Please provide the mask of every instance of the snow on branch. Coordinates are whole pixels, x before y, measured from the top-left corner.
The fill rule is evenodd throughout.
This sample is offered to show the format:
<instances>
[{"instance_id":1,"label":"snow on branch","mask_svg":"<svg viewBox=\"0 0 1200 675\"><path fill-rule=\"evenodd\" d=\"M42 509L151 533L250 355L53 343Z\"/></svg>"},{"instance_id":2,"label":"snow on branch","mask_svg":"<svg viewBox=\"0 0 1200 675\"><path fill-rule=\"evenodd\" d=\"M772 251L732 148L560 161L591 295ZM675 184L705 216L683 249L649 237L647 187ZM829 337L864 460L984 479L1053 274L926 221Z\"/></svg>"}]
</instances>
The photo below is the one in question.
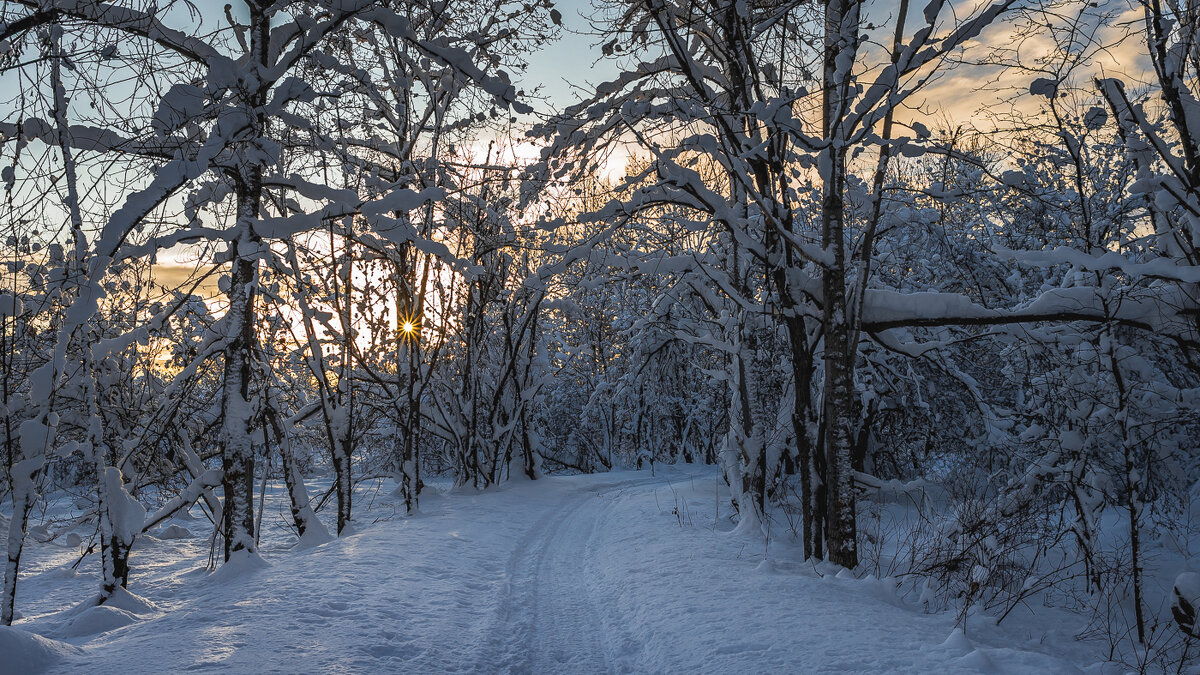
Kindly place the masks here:
<instances>
[{"instance_id":1,"label":"snow on branch","mask_svg":"<svg viewBox=\"0 0 1200 675\"><path fill-rule=\"evenodd\" d=\"M1068 264L1083 270L1106 272L1118 270L1131 276L1153 278L1189 283L1200 283L1200 266L1188 265L1180 265L1174 258L1162 257L1154 258L1146 262L1134 262L1119 253L1111 251L1098 256L1094 256L1079 250L1061 246L1049 251L1015 251L1002 248L997 248L997 253L1027 265L1048 267L1063 264Z\"/></svg>"},{"instance_id":2,"label":"snow on branch","mask_svg":"<svg viewBox=\"0 0 1200 675\"><path fill-rule=\"evenodd\" d=\"M866 292L862 325L865 330L873 332L902 327L975 326L1023 323L1079 321L1101 323L1115 323L1157 332L1172 332L1181 326L1173 320L1197 304L1179 289L1134 295L1109 296L1094 288L1082 286L1050 290L1023 306L1008 310L988 308L977 304L968 297L960 294L935 292L905 293L889 290L871 289ZM1179 338L1192 343L1192 338Z\"/></svg>"},{"instance_id":3,"label":"snow on branch","mask_svg":"<svg viewBox=\"0 0 1200 675\"><path fill-rule=\"evenodd\" d=\"M194 62L205 64L231 60L214 47L200 38L180 32L165 25L152 13L110 3L91 0L61 0L53 4L55 12L94 23L148 39L173 52ZM16 0L18 4L41 11L42 3L31 0Z\"/></svg>"}]
</instances>

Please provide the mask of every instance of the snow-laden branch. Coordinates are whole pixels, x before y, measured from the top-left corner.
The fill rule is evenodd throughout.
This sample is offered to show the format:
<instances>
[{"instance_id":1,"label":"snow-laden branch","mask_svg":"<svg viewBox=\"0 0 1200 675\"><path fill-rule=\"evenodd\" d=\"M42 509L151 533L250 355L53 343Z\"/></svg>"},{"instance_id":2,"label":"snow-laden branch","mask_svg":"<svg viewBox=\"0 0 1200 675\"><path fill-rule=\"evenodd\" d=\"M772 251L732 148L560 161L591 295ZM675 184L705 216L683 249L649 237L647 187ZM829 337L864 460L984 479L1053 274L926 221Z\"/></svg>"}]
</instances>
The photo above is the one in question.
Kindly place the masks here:
<instances>
[{"instance_id":1,"label":"snow-laden branch","mask_svg":"<svg viewBox=\"0 0 1200 675\"><path fill-rule=\"evenodd\" d=\"M1148 331L1175 334L1187 328L1177 320L1184 312L1195 310L1196 299L1177 289L1161 289L1153 293L1110 296L1093 287L1082 286L1047 291L1027 304L1011 309L987 308L960 294L936 292L905 293L874 288L867 291L863 311L863 330L874 332L903 327L975 326L1043 322L1062 322L1077 321L1126 325ZM1195 337L1179 337L1183 341L1195 342Z\"/></svg>"},{"instance_id":2,"label":"snow-laden branch","mask_svg":"<svg viewBox=\"0 0 1200 675\"><path fill-rule=\"evenodd\" d=\"M87 125L70 125L68 136L72 149L88 152L114 152L139 156L166 159L173 159L180 148L178 143L167 140L157 139L146 141L126 137L110 129L104 129ZM37 140L50 145L58 144L58 131L54 123L36 117L24 118L20 123L0 123L0 141L18 140Z\"/></svg>"},{"instance_id":3,"label":"snow-laden branch","mask_svg":"<svg viewBox=\"0 0 1200 675\"><path fill-rule=\"evenodd\" d=\"M1033 266L1051 266L1067 264L1083 270L1102 272L1120 271L1131 276L1167 280L1193 284L1200 283L1200 266L1188 265L1180 265L1176 259L1165 257L1154 258L1146 262L1135 262L1112 250L1097 257L1079 250L1061 246L1049 251L1019 251L997 248L997 253L1015 260L1020 263Z\"/></svg>"},{"instance_id":4,"label":"snow-laden branch","mask_svg":"<svg viewBox=\"0 0 1200 675\"><path fill-rule=\"evenodd\" d=\"M184 490L164 504L153 514L146 518L141 528L141 532L147 532L174 515L178 512L189 508L204 495L205 491L221 486L224 473L219 469L211 469L204 472L190 482Z\"/></svg>"},{"instance_id":5,"label":"snow-laden branch","mask_svg":"<svg viewBox=\"0 0 1200 675\"><path fill-rule=\"evenodd\" d=\"M53 4L54 11L60 14L100 25L148 39L177 54L197 63L211 65L217 62L230 62L229 58L214 47L200 38L183 33L167 26L151 13L106 2L97 2L93 0L59 0ZM33 0L16 0L16 2L40 13L44 12L43 3Z\"/></svg>"}]
</instances>

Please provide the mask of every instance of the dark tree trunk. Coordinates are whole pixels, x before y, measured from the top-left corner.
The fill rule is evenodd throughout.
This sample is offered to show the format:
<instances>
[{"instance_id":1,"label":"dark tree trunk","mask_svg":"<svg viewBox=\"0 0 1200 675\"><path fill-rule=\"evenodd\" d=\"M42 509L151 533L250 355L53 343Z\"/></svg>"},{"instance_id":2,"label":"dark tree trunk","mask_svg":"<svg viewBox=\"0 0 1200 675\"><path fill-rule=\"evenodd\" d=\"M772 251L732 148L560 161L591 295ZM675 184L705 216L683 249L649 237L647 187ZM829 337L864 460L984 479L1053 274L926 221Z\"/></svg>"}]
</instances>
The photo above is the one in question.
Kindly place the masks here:
<instances>
[{"instance_id":1,"label":"dark tree trunk","mask_svg":"<svg viewBox=\"0 0 1200 675\"><path fill-rule=\"evenodd\" d=\"M227 561L233 553L242 550L255 551L254 535L253 483L255 459L251 442L249 388L251 376L250 351L254 342L254 292L252 284L257 273L257 258L239 257L234 260L228 296L230 305L226 318L230 335L226 345L222 397L223 429L221 435L224 501L223 514L224 557ZM250 218L257 210L257 191L244 186L239 192L239 214ZM243 242L252 241L246 231L233 245L235 250Z\"/></svg>"}]
</instances>

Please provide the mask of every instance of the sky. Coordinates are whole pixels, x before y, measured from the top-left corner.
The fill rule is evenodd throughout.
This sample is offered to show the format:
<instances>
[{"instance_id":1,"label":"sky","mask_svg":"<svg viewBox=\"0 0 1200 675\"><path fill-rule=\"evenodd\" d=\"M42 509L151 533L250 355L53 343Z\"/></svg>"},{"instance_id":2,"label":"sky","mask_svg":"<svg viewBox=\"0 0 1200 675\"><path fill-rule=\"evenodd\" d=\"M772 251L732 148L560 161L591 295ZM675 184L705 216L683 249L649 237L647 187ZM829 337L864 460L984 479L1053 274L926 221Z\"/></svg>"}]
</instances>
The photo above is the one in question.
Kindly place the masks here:
<instances>
[{"instance_id":1,"label":"sky","mask_svg":"<svg viewBox=\"0 0 1200 675\"><path fill-rule=\"evenodd\" d=\"M611 59L601 58L600 37L593 34L587 17L595 13L591 0L555 0L555 8L562 14L562 28L559 39L530 55L528 69L523 75L514 74L520 86L528 91L538 86L547 100L532 103L543 114L579 101L582 91L618 75L618 64ZM950 121L982 124L987 112L996 109L997 103L1013 99L1013 91L1027 90L1028 84L1036 75L1026 73L997 78L997 69L977 66L964 67L947 72L928 85L924 95L915 100L923 104L923 114L943 115ZM1129 41L1117 48L1100 54L1091 68L1081 72L1077 78L1087 82L1092 74L1100 73L1124 75L1128 79L1137 79L1146 69L1141 56L1146 47L1134 41ZM1105 0L1103 6L1125 11L1119 19L1084 29L1100 39L1111 41L1128 21L1138 19L1128 0ZM880 40L888 42L900 0L876 0L868 5L867 20L879 25ZM224 10L226 0L190 0L198 9L203 33L225 25ZM1015 17L1009 15L981 35L982 43L991 46L1016 46L1013 35ZM1034 65L1050 44L1043 34L1019 43L1019 56L1023 62ZM942 11L942 20L966 16L972 8L987 0L949 0L950 6ZM916 30L924 3L918 0L912 3L906 34L910 36ZM196 20L176 4L171 23L183 28ZM11 76L0 77L0 94L12 94L15 85ZM244 2L232 0L234 15L245 15ZM982 51L977 50L968 56L982 56Z\"/></svg>"},{"instance_id":2,"label":"sky","mask_svg":"<svg viewBox=\"0 0 1200 675\"><path fill-rule=\"evenodd\" d=\"M562 29L559 39L530 55L527 72L516 77L519 88L531 90L538 86L546 100L532 102L542 115L573 104L595 85L615 77L619 71L616 61L601 57L600 37L593 34L588 17L595 12L589 0L556 0L555 7L562 15ZM1033 110L1044 102L1028 95L1028 85L1038 74L1030 72L1010 72L1002 77L995 67L963 66L944 73L911 101L921 109L900 112L899 119L919 117L933 129L963 125L985 127L995 122L988 114L1008 110L1015 100L1017 109ZM1146 48L1134 39L1102 53L1073 77L1086 87L1094 74L1115 74L1134 81L1147 69L1142 56ZM1012 55L1035 67L1052 43L1043 34L1016 43L1012 16L984 32L980 39L985 45L1015 47ZM1137 13L1123 0L1107 0L1107 6L1124 12L1111 22L1085 28L1084 32L1110 42L1127 22L1136 25ZM223 15L224 0L194 0L199 12L203 33L227 23ZM881 26L880 30L887 35L894 24L897 0L879 0L868 7L868 19ZM977 0L958 0L952 9L943 10L942 17L964 16ZM907 36L917 29L922 3L915 2L910 14ZM12 77L0 77L0 92L5 99L14 94ZM192 17L177 9L174 23L196 21ZM233 12L238 13L245 5L235 0Z\"/></svg>"},{"instance_id":3,"label":"sky","mask_svg":"<svg viewBox=\"0 0 1200 675\"><path fill-rule=\"evenodd\" d=\"M937 124L951 126L966 124L988 129L994 123L993 114L1008 110L1015 104L1016 109L1031 112L1042 102L1028 95L1028 86L1040 74L1028 71L1003 72L995 67L965 64L945 72L927 85L922 93L911 101L922 109L906 114L928 116ZM620 72L613 59L601 59L600 38L588 34L590 27L586 17L594 13L590 0L557 0L554 5L563 15L563 30L559 40L531 56L529 68L521 80L524 87L541 86L549 101L535 106L541 111L565 107L580 100L580 86L594 85L615 77ZM1145 45L1135 39L1098 52L1071 76L1075 82L1087 90L1094 75L1117 76L1133 82L1144 78L1149 66L1144 56ZM967 60L982 59L985 48L1003 47L1012 49L1010 56L1035 69L1053 44L1045 34L1017 38L1017 16L1010 15L985 31L979 38L980 45L965 54ZM1116 14L1109 21L1083 20L1081 36L1113 44L1128 25L1138 27L1140 15L1135 5L1123 0L1108 0L1100 4ZM880 0L869 5L867 19L880 26L889 43L900 0ZM984 0L951 0L941 14L943 34L952 17L963 18ZM911 3L905 34L908 38L918 29L924 2Z\"/></svg>"},{"instance_id":4,"label":"sky","mask_svg":"<svg viewBox=\"0 0 1200 675\"><path fill-rule=\"evenodd\" d=\"M555 9L562 13L562 30L560 39L546 46L531 56L526 74L520 77L521 84L528 88L540 85L549 102L558 106L569 105L579 99L575 88L588 82L596 84L619 73L612 61L595 62L602 56L596 38L585 34L590 29L586 17L594 12L590 0L553 0ZM227 23L223 17L223 6L229 1L234 5L232 11L237 18L245 17L244 3L236 0L191 0L201 11L203 25L210 29ZM547 105L536 105L542 111L548 111Z\"/></svg>"},{"instance_id":5,"label":"sky","mask_svg":"<svg viewBox=\"0 0 1200 675\"><path fill-rule=\"evenodd\" d=\"M550 101L561 107L575 102L579 99L577 87L586 83L596 84L616 76L619 72L615 64L609 60L596 61L602 56L595 37L585 34L589 29L586 16L593 12L589 0L555 0L555 8L562 13L563 29L559 39L531 57L528 69L523 79L527 84L540 84Z\"/></svg>"}]
</instances>

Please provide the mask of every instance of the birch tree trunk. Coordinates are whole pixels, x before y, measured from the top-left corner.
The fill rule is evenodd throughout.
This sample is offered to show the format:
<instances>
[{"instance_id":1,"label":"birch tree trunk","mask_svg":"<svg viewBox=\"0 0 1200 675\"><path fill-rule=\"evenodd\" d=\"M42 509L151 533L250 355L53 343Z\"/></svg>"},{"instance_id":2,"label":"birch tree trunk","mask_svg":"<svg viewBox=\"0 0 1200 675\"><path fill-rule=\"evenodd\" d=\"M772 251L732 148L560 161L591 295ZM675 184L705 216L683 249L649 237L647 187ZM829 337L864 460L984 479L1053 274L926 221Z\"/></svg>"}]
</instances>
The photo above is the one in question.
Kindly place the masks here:
<instances>
[{"instance_id":1,"label":"birch tree trunk","mask_svg":"<svg viewBox=\"0 0 1200 675\"><path fill-rule=\"evenodd\" d=\"M822 279L825 382L823 403L825 432L824 437L825 477L828 518L826 537L830 561L852 569L858 564L855 501L852 478L851 459L855 422L851 329L847 311L844 195L847 151L842 122L850 98L849 93L861 8L856 0L828 0L826 5L823 86L824 136L829 145L820 158L823 189L821 209L822 242L827 258Z\"/></svg>"}]
</instances>

